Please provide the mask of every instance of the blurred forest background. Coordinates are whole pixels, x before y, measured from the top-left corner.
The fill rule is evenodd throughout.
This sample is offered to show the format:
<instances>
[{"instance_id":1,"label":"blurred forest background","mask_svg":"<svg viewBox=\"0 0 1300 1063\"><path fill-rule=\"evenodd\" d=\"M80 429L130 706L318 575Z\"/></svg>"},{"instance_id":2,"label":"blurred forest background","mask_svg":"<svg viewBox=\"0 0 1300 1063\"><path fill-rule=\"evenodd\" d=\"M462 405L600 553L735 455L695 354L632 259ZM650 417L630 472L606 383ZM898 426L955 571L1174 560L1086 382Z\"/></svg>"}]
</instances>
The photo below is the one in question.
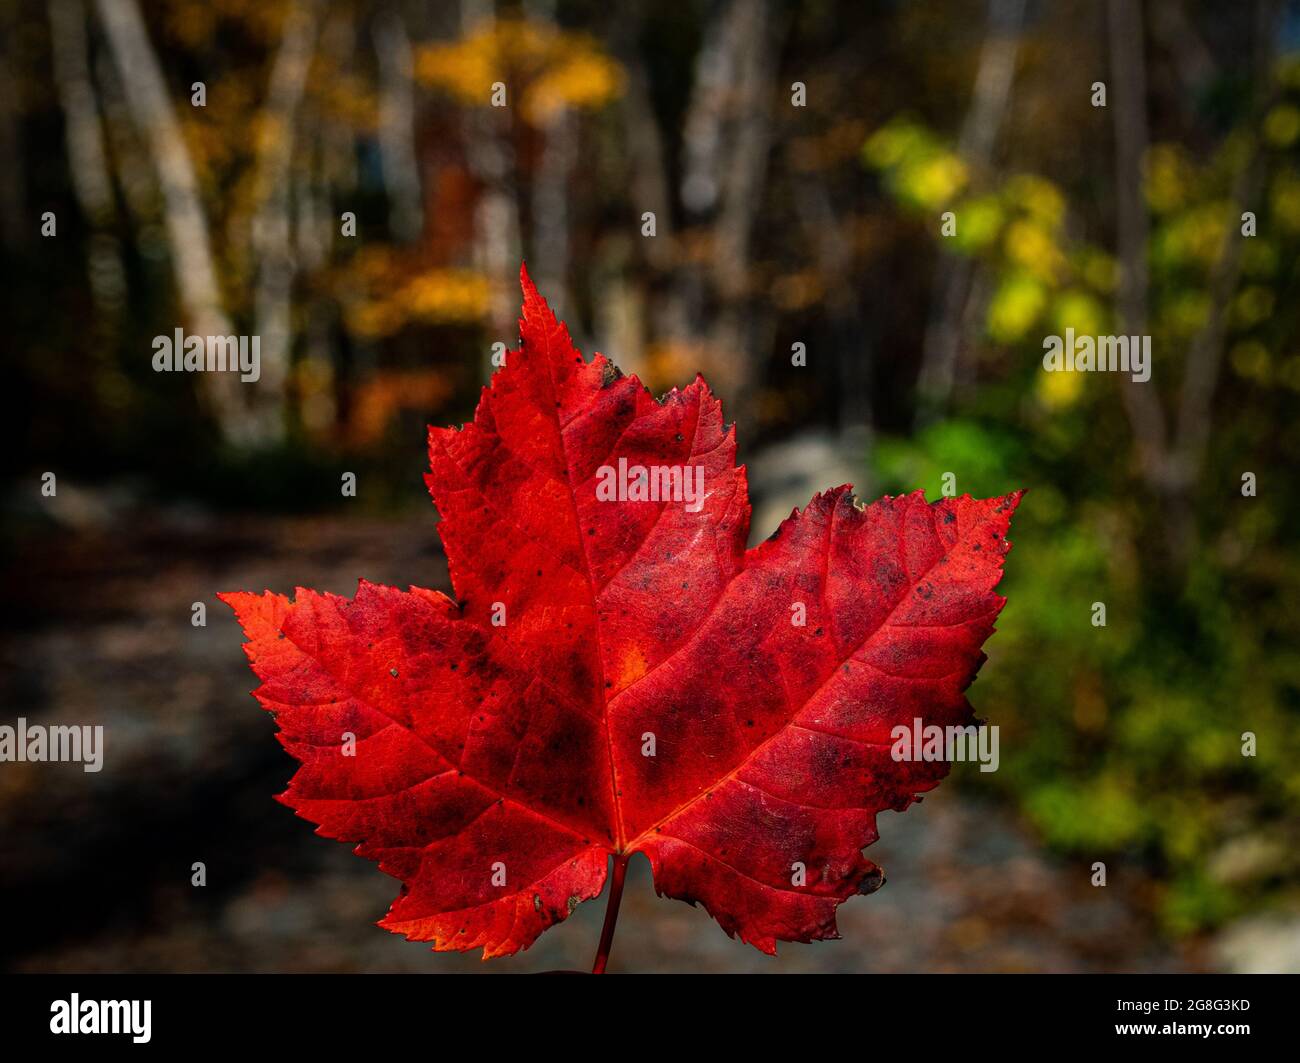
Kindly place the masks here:
<instances>
[{"instance_id":1,"label":"blurred forest background","mask_svg":"<svg viewBox=\"0 0 1300 1063\"><path fill-rule=\"evenodd\" d=\"M756 539L818 489L851 481L861 497L943 485L982 496L1028 486L1003 587L1009 601L971 701L1001 732L1001 770L989 776L963 765L925 805L881 821L886 890L842 908L845 942L785 948L776 963L728 942L702 913L653 897L642 867L630 886L612 969L899 970L1300 969L1300 429L1300 8L1277 0L953 0L949 2L405 0L3 0L0 9L0 209L6 327L3 650L4 720L106 724L107 768L96 776L69 765L0 765L0 938L15 970L476 969L475 958L437 957L373 928L397 886L272 803L292 769L252 699L236 627L212 596L221 589L312 585L351 595L357 578L448 588L425 486L424 426L469 420L496 342L516 343L521 257L584 351L601 350L657 393L703 372L735 420L754 486ZM187 333L260 335L262 380L152 372L153 336ZM1044 335L1150 334L1152 378L1042 371ZM603 902L489 971L587 965ZM190 888L191 861L208 862L209 887ZM340 497L341 472L358 474L358 497ZM1094 860L1108 864L1107 888L1089 886ZM190 626L195 601L209 604L209 627ZM57 473L57 497L41 496L43 472Z\"/></svg>"}]
</instances>

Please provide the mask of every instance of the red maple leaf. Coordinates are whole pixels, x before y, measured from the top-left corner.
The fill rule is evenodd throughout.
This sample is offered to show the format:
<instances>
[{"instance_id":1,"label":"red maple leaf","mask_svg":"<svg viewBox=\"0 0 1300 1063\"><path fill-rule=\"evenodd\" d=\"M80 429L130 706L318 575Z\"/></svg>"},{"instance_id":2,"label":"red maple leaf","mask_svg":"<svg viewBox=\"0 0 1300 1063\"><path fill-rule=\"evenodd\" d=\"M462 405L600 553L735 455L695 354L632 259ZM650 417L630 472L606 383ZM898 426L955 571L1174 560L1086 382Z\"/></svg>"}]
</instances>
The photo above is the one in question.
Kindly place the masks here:
<instances>
[{"instance_id":1,"label":"red maple leaf","mask_svg":"<svg viewBox=\"0 0 1300 1063\"><path fill-rule=\"evenodd\" d=\"M860 850L875 840L878 811L903 808L947 773L948 762L892 758L895 725L970 725L975 718L963 693L984 660L981 648L1005 599L996 594L1017 494L995 499L945 498L931 505L920 491L858 508L847 486L821 493L761 545L745 550L750 514L745 469L734 464L735 436L702 378L657 400L602 356L586 362L523 271L522 343L484 390L472 424L429 431L430 487L456 596L361 583L353 600L299 588L293 601L272 592L224 594L245 631L261 704L277 716L280 742L302 764L279 800L404 883L382 926L440 950L483 948L484 958L516 952L603 889L611 853L616 876L597 968L603 968L627 857L638 851L649 857L658 893L702 904L727 932L771 954L777 942L836 937L836 906L884 880Z\"/></svg>"}]
</instances>

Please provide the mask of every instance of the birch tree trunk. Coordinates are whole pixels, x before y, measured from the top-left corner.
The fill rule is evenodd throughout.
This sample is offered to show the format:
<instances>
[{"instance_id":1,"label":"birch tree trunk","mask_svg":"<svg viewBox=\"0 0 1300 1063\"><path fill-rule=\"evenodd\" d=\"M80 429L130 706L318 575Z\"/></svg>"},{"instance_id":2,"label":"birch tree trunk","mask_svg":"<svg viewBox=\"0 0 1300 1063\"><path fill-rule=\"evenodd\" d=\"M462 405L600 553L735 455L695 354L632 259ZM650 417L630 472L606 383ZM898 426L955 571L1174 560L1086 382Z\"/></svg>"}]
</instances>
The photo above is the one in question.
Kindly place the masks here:
<instances>
[{"instance_id":1,"label":"birch tree trunk","mask_svg":"<svg viewBox=\"0 0 1300 1063\"><path fill-rule=\"evenodd\" d=\"M517 189L512 179L513 153L504 133L510 113L519 101L508 97L508 107L499 109L484 105L465 109L467 159L471 173L483 188L475 208L475 265L488 277L490 288L489 323L492 334L491 342L503 342L512 347L517 339L518 275L521 241ZM481 22L495 16L491 0L461 0L461 31L468 34ZM483 354L483 379L490 378L493 369L490 346Z\"/></svg>"},{"instance_id":2,"label":"birch tree trunk","mask_svg":"<svg viewBox=\"0 0 1300 1063\"><path fill-rule=\"evenodd\" d=\"M713 217L706 261L702 267L682 266L674 294L677 304L671 317L692 337L705 339L708 374L729 399L733 417L748 418L760 379L759 348L764 329L751 297L753 230L765 189L772 132L775 61L775 37L768 0L729 0L710 25L696 63L696 75L684 127L684 169L680 195L689 215L700 221Z\"/></svg>"},{"instance_id":3,"label":"birch tree trunk","mask_svg":"<svg viewBox=\"0 0 1300 1063\"><path fill-rule=\"evenodd\" d=\"M290 195L297 117L316 44L318 4L312 0L295 3L284 18L281 40L272 66L255 165L255 185L258 207L253 221L252 240L259 266L254 302L256 332L261 341L261 378L253 404L253 433L259 443L278 442L285 435L286 387L290 366L293 330L293 284L297 268L291 233Z\"/></svg>"},{"instance_id":4,"label":"birch tree trunk","mask_svg":"<svg viewBox=\"0 0 1300 1063\"><path fill-rule=\"evenodd\" d=\"M423 228L423 217L420 176L415 144L415 99L412 49L409 35L400 10L395 6L380 13L374 24L373 33L380 85L379 140L382 170L389 203L389 228L395 238L408 243L418 240Z\"/></svg>"},{"instance_id":5,"label":"birch tree trunk","mask_svg":"<svg viewBox=\"0 0 1300 1063\"><path fill-rule=\"evenodd\" d=\"M112 333L122 307L127 283L118 240L112 229L115 213L114 196L100 114L90 70L86 26L87 12L81 0L51 0L48 8L55 82L65 120L65 141L74 193L91 232L86 247L88 280L100 329ZM108 344L96 344L98 350Z\"/></svg>"},{"instance_id":6,"label":"birch tree trunk","mask_svg":"<svg viewBox=\"0 0 1300 1063\"><path fill-rule=\"evenodd\" d=\"M567 290L569 263L569 231L570 225L569 196L570 180L576 160L577 140L577 115L563 107L551 118L544 131L545 142L533 189L533 229L532 252L536 265L534 277L541 291L547 293L554 309L561 315L573 309Z\"/></svg>"},{"instance_id":7,"label":"birch tree trunk","mask_svg":"<svg viewBox=\"0 0 1300 1063\"><path fill-rule=\"evenodd\" d=\"M205 213L194 168L170 101L162 70L136 0L97 0L97 8L134 122L149 151L159 181L177 291L189 332L195 335L229 335L233 332L221 297ZM226 439L246 444L252 436L238 373L203 373L200 379L201 392Z\"/></svg>"}]
</instances>

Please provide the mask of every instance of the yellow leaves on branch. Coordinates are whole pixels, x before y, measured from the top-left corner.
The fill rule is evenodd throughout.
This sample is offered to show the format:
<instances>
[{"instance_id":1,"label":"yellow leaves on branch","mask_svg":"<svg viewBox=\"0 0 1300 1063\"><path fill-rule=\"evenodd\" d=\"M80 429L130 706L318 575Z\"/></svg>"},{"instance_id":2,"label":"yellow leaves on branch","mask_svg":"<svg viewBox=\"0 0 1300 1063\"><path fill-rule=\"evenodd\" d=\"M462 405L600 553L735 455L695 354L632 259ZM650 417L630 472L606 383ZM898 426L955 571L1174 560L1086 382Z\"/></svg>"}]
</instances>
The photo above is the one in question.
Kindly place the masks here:
<instances>
[{"instance_id":1,"label":"yellow leaves on branch","mask_svg":"<svg viewBox=\"0 0 1300 1063\"><path fill-rule=\"evenodd\" d=\"M511 18L482 23L467 36L453 43L423 46L416 54L415 73L418 82L444 91L468 106L488 106L495 82L505 83L510 104L518 103L525 119L534 126L543 126L564 109L599 109L622 93L624 78L622 67L590 36L562 30L541 21Z\"/></svg>"},{"instance_id":2,"label":"yellow leaves on branch","mask_svg":"<svg viewBox=\"0 0 1300 1063\"><path fill-rule=\"evenodd\" d=\"M1149 206L1156 214L1167 214L1182 208L1187 204L1199 177L1187 152L1179 144L1154 144L1149 149L1144 163L1145 177L1145 194Z\"/></svg>"},{"instance_id":3,"label":"yellow leaves on branch","mask_svg":"<svg viewBox=\"0 0 1300 1063\"><path fill-rule=\"evenodd\" d=\"M891 191L899 200L916 209L931 211L951 205L951 200L967 186L970 175L967 165L956 152L948 148L929 129L909 119L897 118L873 133L863 145L862 156L868 165L882 172Z\"/></svg>"},{"instance_id":4,"label":"yellow leaves on branch","mask_svg":"<svg viewBox=\"0 0 1300 1063\"><path fill-rule=\"evenodd\" d=\"M157 0L150 4L142 5L147 15L159 17L168 38L190 48L201 48L211 44L223 28L235 28L262 46L271 46L280 38L285 17L292 5L284 0L207 0L203 3L195 3L191 0Z\"/></svg>"},{"instance_id":5,"label":"yellow leaves on branch","mask_svg":"<svg viewBox=\"0 0 1300 1063\"><path fill-rule=\"evenodd\" d=\"M386 246L372 246L359 251L335 282L349 329L362 337L375 339L393 335L410 324L440 325L479 323L489 310L490 287L486 277L472 270L453 268L422 268L409 262L399 253Z\"/></svg>"}]
</instances>

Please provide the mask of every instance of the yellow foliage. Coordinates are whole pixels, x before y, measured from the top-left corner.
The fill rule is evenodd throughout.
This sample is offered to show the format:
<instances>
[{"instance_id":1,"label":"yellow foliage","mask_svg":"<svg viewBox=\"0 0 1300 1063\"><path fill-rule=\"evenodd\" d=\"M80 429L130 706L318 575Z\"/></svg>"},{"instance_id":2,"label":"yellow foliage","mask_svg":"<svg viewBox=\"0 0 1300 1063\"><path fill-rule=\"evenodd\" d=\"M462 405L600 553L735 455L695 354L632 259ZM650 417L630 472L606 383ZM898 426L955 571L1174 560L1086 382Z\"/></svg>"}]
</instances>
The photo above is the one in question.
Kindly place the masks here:
<instances>
[{"instance_id":1,"label":"yellow foliage","mask_svg":"<svg viewBox=\"0 0 1300 1063\"><path fill-rule=\"evenodd\" d=\"M1261 238L1257 237L1242 241L1242 270L1247 276L1268 278L1276 274L1278 263L1278 254L1275 246Z\"/></svg>"},{"instance_id":2,"label":"yellow foliage","mask_svg":"<svg viewBox=\"0 0 1300 1063\"><path fill-rule=\"evenodd\" d=\"M1013 273L1003 279L990 301L987 313L986 327L991 338L999 342L1009 343L1020 339L1036 321L1046 306L1047 294L1042 284L1032 277L1023 273Z\"/></svg>"},{"instance_id":3,"label":"yellow foliage","mask_svg":"<svg viewBox=\"0 0 1300 1063\"><path fill-rule=\"evenodd\" d=\"M1280 58L1276 66L1276 76L1279 84L1288 88L1300 88L1300 55L1293 53Z\"/></svg>"},{"instance_id":4,"label":"yellow foliage","mask_svg":"<svg viewBox=\"0 0 1300 1063\"><path fill-rule=\"evenodd\" d=\"M1035 222L1020 219L1008 226L1004 239L1004 248L1009 260L1013 265L1021 267L1038 278L1047 281L1055 279L1064 267L1064 257L1053 241L1051 235Z\"/></svg>"},{"instance_id":5,"label":"yellow foliage","mask_svg":"<svg viewBox=\"0 0 1300 1063\"><path fill-rule=\"evenodd\" d=\"M1274 303L1274 295L1270 289L1255 284L1244 289L1234 298L1231 308L1231 316L1233 323L1243 328L1248 328L1264 320L1272 314Z\"/></svg>"},{"instance_id":6,"label":"yellow foliage","mask_svg":"<svg viewBox=\"0 0 1300 1063\"><path fill-rule=\"evenodd\" d=\"M529 19L512 18L483 22L463 39L447 44L430 45L418 50L414 71L419 82L442 90L469 106L489 106L493 83L500 82L519 95L522 114L533 125L544 125L556 114L568 108L597 110L621 94L624 82L623 68L588 35L561 30L547 23Z\"/></svg>"},{"instance_id":7,"label":"yellow foliage","mask_svg":"<svg viewBox=\"0 0 1300 1063\"><path fill-rule=\"evenodd\" d=\"M1278 223L1290 232L1300 231L1300 178L1293 169L1276 175L1270 190L1270 205Z\"/></svg>"},{"instance_id":8,"label":"yellow foliage","mask_svg":"<svg viewBox=\"0 0 1300 1063\"><path fill-rule=\"evenodd\" d=\"M217 18L216 8L207 4L175 3L170 5L164 16L164 24L169 35L187 47L198 47L211 39L215 34Z\"/></svg>"},{"instance_id":9,"label":"yellow foliage","mask_svg":"<svg viewBox=\"0 0 1300 1063\"><path fill-rule=\"evenodd\" d=\"M1176 262L1190 260L1209 266L1219 258L1228 231L1227 212L1228 206L1226 202L1218 200L1204 203L1172 218L1160 241L1161 248Z\"/></svg>"},{"instance_id":10,"label":"yellow foliage","mask_svg":"<svg viewBox=\"0 0 1300 1063\"><path fill-rule=\"evenodd\" d=\"M1209 319L1211 304L1208 293L1202 289L1189 289L1180 291L1172 296L1162 311L1160 319L1161 326L1168 329L1174 336L1181 338L1188 337L1201 330Z\"/></svg>"},{"instance_id":11,"label":"yellow foliage","mask_svg":"<svg viewBox=\"0 0 1300 1063\"><path fill-rule=\"evenodd\" d=\"M1180 147L1170 144L1158 144L1152 146L1145 159L1145 190L1147 201L1153 211L1160 213L1167 213L1180 208L1186 203L1187 195L1196 178L1192 165Z\"/></svg>"},{"instance_id":12,"label":"yellow foliage","mask_svg":"<svg viewBox=\"0 0 1300 1063\"><path fill-rule=\"evenodd\" d=\"M352 73L337 70L329 71L329 65L323 63L321 76L313 80L315 101L322 114L360 131L373 131L378 128L379 108L379 98L371 83Z\"/></svg>"},{"instance_id":13,"label":"yellow foliage","mask_svg":"<svg viewBox=\"0 0 1300 1063\"><path fill-rule=\"evenodd\" d=\"M230 170L251 155L252 143L248 134L249 123L257 120L260 101L248 79L228 75L207 84L207 106L202 108L186 106L178 109L178 117L184 137L197 171L204 180L214 180L224 171Z\"/></svg>"},{"instance_id":14,"label":"yellow foliage","mask_svg":"<svg viewBox=\"0 0 1300 1063\"><path fill-rule=\"evenodd\" d=\"M1057 298L1053 310L1053 317L1058 332L1063 333L1068 328L1073 328L1077 334L1094 336L1105 333L1107 316L1105 308L1096 298L1087 292L1077 289L1071 289L1061 293Z\"/></svg>"},{"instance_id":15,"label":"yellow foliage","mask_svg":"<svg viewBox=\"0 0 1300 1063\"><path fill-rule=\"evenodd\" d=\"M1116 286L1118 278L1118 268L1114 257L1096 248L1084 246L1077 256L1076 268L1084 281L1095 291L1106 293L1112 292Z\"/></svg>"},{"instance_id":16,"label":"yellow foliage","mask_svg":"<svg viewBox=\"0 0 1300 1063\"><path fill-rule=\"evenodd\" d=\"M354 257L345 277L339 285L346 308L347 325L359 336L377 338L394 334L410 323L433 324L466 324L481 321L488 311L490 291L487 278L477 272L461 269L434 269L412 272L385 247L365 248ZM354 295L357 288L361 291L360 299Z\"/></svg>"},{"instance_id":17,"label":"yellow foliage","mask_svg":"<svg viewBox=\"0 0 1300 1063\"><path fill-rule=\"evenodd\" d=\"M1040 367L1035 379L1035 394L1040 403L1049 409L1055 410L1062 409L1074 404L1082 393L1086 373L1070 370L1048 372Z\"/></svg>"},{"instance_id":18,"label":"yellow foliage","mask_svg":"<svg viewBox=\"0 0 1300 1063\"><path fill-rule=\"evenodd\" d=\"M1262 384L1268 382L1270 371L1270 358L1267 348L1260 341L1247 339L1235 344L1230 353L1230 362L1235 372L1242 377Z\"/></svg>"},{"instance_id":19,"label":"yellow foliage","mask_svg":"<svg viewBox=\"0 0 1300 1063\"><path fill-rule=\"evenodd\" d=\"M1004 212L1000 201L994 196L982 196L965 201L957 209L957 229L953 239L957 247L966 252L973 252L984 248L997 238L1004 220Z\"/></svg>"},{"instance_id":20,"label":"yellow foliage","mask_svg":"<svg viewBox=\"0 0 1300 1063\"><path fill-rule=\"evenodd\" d=\"M919 125L904 119L895 119L871 135L863 146L863 158L876 169L887 169L896 167L907 157L933 151L934 139Z\"/></svg>"},{"instance_id":21,"label":"yellow foliage","mask_svg":"<svg viewBox=\"0 0 1300 1063\"><path fill-rule=\"evenodd\" d=\"M217 35L219 21L237 23L240 29L263 44L269 44L278 39L289 4L283 0L206 0L202 3L196 3L191 0L167 0L163 5L162 19L167 35L188 48L199 48L209 45Z\"/></svg>"},{"instance_id":22,"label":"yellow foliage","mask_svg":"<svg viewBox=\"0 0 1300 1063\"><path fill-rule=\"evenodd\" d=\"M1054 183L1038 175L1030 174L1018 174L1009 178L1004 187L1004 194L1009 205L1017 206L1035 220L1051 228L1057 228L1064 219L1066 207L1065 197Z\"/></svg>"},{"instance_id":23,"label":"yellow foliage","mask_svg":"<svg viewBox=\"0 0 1300 1063\"><path fill-rule=\"evenodd\" d=\"M446 322L478 320L484 316L488 307L488 284L485 277L467 270L435 270L414 276L397 294L397 299L409 307L411 316L425 321Z\"/></svg>"},{"instance_id":24,"label":"yellow foliage","mask_svg":"<svg viewBox=\"0 0 1300 1063\"><path fill-rule=\"evenodd\" d=\"M1295 142L1300 133L1300 109L1290 103L1282 103L1271 109L1264 121L1264 137L1271 144L1280 148L1288 147Z\"/></svg>"},{"instance_id":25,"label":"yellow foliage","mask_svg":"<svg viewBox=\"0 0 1300 1063\"><path fill-rule=\"evenodd\" d=\"M570 107L592 110L598 109L621 92L621 69L608 58L591 53L574 56L538 77L526 92L524 104L525 112L543 124L552 116Z\"/></svg>"},{"instance_id":26,"label":"yellow foliage","mask_svg":"<svg viewBox=\"0 0 1300 1063\"><path fill-rule=\"evenodd\" d=\"M905 163L900 167L897 178L901 192L909 199L927 209L935 209L948 205L954 195L964 187L968 178L967 166L957 155L947 152L937 152Z\"/></svg>"},{"instance_id":27,"label":"yellow foliage","mask_svg":"<svg viewBox=\"0 0 1300 1063\"><path fill-rule=\"evenodd\" d=\"M1283 362L1279 370L1279 376L1283 384L1294 391L1300 391L1300 355L1292 355Z\"/></svg>"}]
</instances>

